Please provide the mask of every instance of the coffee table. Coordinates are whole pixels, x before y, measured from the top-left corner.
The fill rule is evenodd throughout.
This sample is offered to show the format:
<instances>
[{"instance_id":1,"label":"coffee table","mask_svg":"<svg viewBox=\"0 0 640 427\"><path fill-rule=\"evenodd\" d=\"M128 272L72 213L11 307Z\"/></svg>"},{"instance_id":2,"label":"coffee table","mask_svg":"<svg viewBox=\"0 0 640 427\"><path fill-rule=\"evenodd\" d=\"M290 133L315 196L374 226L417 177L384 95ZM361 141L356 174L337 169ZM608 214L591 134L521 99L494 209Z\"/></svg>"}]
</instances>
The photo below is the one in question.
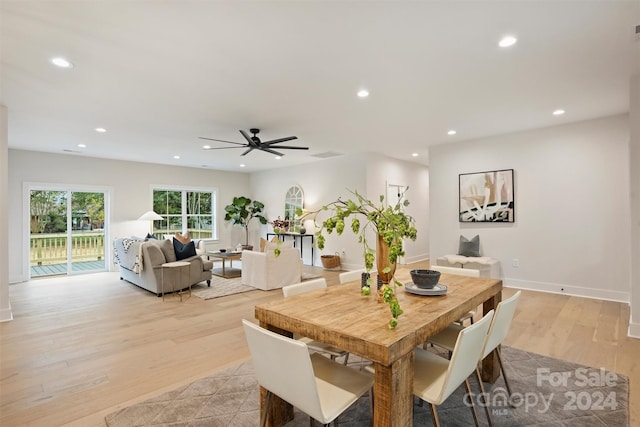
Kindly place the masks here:
<instances>
[{"instance_id":1,"label":"coffee table","mask_svg":"<svg viewBox=\"0 0 640 427\"><path fill-rule=\"evenodd\" d=\"M217 259L222 261L222 267L212 269L212 274L225 278L233 278L241 276L241 269L233 267L233 260L241 260L242 252L226 252L222 253L218 251L207 251L206 254L209 260L212 258ZM227 268L226 263L227 259L229 261L229 265Z\"/></svg>"}]
</instances>

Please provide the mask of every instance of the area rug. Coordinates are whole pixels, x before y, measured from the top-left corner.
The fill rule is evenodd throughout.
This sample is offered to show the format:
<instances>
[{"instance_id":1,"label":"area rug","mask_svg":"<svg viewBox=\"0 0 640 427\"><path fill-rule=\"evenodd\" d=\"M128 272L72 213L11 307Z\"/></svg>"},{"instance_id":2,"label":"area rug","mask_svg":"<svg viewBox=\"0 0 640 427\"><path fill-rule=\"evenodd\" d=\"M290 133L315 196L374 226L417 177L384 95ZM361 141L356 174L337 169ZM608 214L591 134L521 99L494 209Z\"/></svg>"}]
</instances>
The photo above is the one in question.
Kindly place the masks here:
<instances>
[{"instance_id":1,"label":"area rug","mask_svg":"<svg viewBox=\"0 0 640 427\"><path fill-rule=\"evenodd\" d=\"M628 378L619 374L576 364L508 347L503 347L503 358L514 397L508 404L502 378L492 385L490 397L493 424L499 426L621 426L629 426ZM245 362L156 397L109 414L105 418L108 427L153 426L259 426L259 388L250 362ZM458 427L473 425L471 411L465 403L469 397L460 389L437 408L442 426ZM340 417L340 425L358 427L369 426L369 401L366 395ZM421 405L415 398L413 426L432 426L429 405ZM309 426L309 417L295 409L295 419L287 423L288 427ZM487 425L484 410L478 407L481 424ZM479 391L477 383L472 382L472 388Z\"/></svg>"},{"instance_id":2,"label":"area rug","mask_svg":"<svg viewBox=\"0 0 640 427\"><path fill-rule=\"evenodd\" d=\"M192 295L206 300L230 295L240 293L256 290L256 288L241 284L241 277L235 278L224 278L213 275L211 281L211 287L207 286L206 282L202 282L192 287Z\"/></svg>"},{"instance_id":3,"label":"area rug","mask_svg":"<svg viewBox=\"0 0 640 427\"><path fill-rule=\"evenodd\" d=\"M241 277L233 278L225 278L213 275L211 281L211 287L207 286L206 282L202 282L192 287L192 295L206 300L250 291L257 290L257 288L241 284ZM311 273L303 273L301 280L304 281L322 277L322 275Z\"/></svg>"}]
</instances>

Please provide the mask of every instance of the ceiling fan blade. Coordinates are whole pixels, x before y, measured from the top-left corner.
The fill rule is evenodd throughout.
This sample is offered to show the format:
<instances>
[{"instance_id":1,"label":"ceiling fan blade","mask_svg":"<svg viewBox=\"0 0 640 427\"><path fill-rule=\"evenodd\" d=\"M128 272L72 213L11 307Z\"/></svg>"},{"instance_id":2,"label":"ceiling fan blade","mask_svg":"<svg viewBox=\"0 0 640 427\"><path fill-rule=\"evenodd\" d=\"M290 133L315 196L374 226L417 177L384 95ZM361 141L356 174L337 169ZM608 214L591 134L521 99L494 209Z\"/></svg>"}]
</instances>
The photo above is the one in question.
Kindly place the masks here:
<instances>
[{"instance_id":1,"label":"ceiling fan blade","mask_svg":"<svg viewBox=\"0 0 640 427\"><path fill-rule=\"evenodd\" d=\"M208 148L204 148L204 150L208 151L213 150L230 149L236 149L246 147L248 146L245 144L240 145L242 146L234 147L222 147Z\"/></svg>"},{"instance_id":2,"label":"ceiling fan blade","mask_svg":"<svg viewBox=\"0 0 640 427\"><path fill-rule=\"evenodd\" d=\"M308 147L290 146L277 146L278 149L286 149L303 150L307 150L310 148Z\"/></svg>"},{"instance_id":3,"label":"ceiling fan blade","mask_svg":"<svg viewBox=\"0 0 640 427\"><path fill-rule=\"evenodd\" d=\"M297 136L290 136L292 137L288 137L272 140L263 142L262 144L270 145L297 139Z\"/></svg>"},{"instance_id":4,"label":"ceiling fan blade","mask_svg":"<svg viewBox=\"0 0 640 427\"><path fill-rule=\"evenodd\" d=\"M249 149L248 149L240 155L243 156L244 156L250 152L254 150L254 147L249 147Z\"/></svg>"},{"instance_id":5,"label":"ceiling fan blade","mask_svg":"<svg viewBox=\"0 0 640 427\"><path fill-rule=\"evenodd\" d=\"M210 138L204 137L197 137L200 139L209 140L214 141L227 143L234 144L238 145L245 146L245 144L229 141L222 140Z\"/></svg>"},{"instance_id":6,"label":"ceiling fan blade","mask_svg":"<svg viewBox=\"0 0 640 427\"><path fill-rule=\"evenodd\" d=\"M255 143L247 133L243 130L239 130L239 131L248 142L249 144L249 146L255 147Z\"/></svg>"},{"instance_id":7,"label":"ceiling fan blade","mask_svg":"<svg viewBox=\"0 0 640 427\"><path fill-rule=\"evenodd\" d=\"M284 154L278 152L271 149L267 147L261 147L263 148L258 148L262 151L264 151L273 154L277 156L284 156Z\"/></svg>"}]
</instances>

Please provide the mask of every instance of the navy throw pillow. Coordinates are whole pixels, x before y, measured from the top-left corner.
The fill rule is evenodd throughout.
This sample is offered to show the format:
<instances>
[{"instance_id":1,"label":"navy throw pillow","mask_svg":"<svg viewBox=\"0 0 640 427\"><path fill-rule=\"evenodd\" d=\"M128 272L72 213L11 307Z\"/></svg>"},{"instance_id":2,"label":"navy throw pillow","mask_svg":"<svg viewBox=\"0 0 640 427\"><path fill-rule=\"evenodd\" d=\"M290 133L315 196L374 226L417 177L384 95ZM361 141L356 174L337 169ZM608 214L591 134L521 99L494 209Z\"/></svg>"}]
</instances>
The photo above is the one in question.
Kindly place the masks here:
<instances>
[{"instance_id":1,"label":"navy throw pillow","mask_svg":"<svg viewBox=\"0 0 640 427\"><path fill-rule=\"evenodd\" d=\"M196 255L196 252L194 242L192 241L185 244L174 238L173 241L173 245L177 261L179 261Z\"/></svg>"}]
</instances>

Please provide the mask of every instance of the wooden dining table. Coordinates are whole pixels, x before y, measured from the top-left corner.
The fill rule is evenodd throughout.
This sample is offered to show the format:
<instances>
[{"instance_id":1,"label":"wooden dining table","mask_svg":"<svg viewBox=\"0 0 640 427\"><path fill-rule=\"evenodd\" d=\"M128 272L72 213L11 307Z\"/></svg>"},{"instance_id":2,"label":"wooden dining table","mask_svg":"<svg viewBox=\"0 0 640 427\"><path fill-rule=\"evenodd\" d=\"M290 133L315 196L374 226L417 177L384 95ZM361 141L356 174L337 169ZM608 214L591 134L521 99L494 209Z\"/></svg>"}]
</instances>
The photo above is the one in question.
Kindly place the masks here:
<instances>
[{"instance_id":1,"label":"wooden dining table","mask_svg":"<svg viewBox=\"0 0 640 427\"><path fill-rule=\"evenodd\" d=\"M445 296L422 296L407 292L404 287L396 287L397 298L404 312L399 318L396 329L389 329L388 322L391 317L388 304L380 301L375 292L368 296L361 296L359 280L255 306L255 316L262 327L290 337L294 333L326 343L371 361L375 368L374 397L374 426L411 426L413 419L413 377L414 349L468 312L482 305L484 313L494 309L501 300L502 281L498 279L476 278L447 274L442 274L439 283L448 287ZM281 426L293 418L293 408L286 402L276 398L272 403L267 426ZM493 383L499 374L496 358L491 353L482 363L482 378ZM409 270L399 268L395 277L402 283L411 282ZM263 389L261 405L265 404L265 393Z\"/></svg>"}]
</instances>

